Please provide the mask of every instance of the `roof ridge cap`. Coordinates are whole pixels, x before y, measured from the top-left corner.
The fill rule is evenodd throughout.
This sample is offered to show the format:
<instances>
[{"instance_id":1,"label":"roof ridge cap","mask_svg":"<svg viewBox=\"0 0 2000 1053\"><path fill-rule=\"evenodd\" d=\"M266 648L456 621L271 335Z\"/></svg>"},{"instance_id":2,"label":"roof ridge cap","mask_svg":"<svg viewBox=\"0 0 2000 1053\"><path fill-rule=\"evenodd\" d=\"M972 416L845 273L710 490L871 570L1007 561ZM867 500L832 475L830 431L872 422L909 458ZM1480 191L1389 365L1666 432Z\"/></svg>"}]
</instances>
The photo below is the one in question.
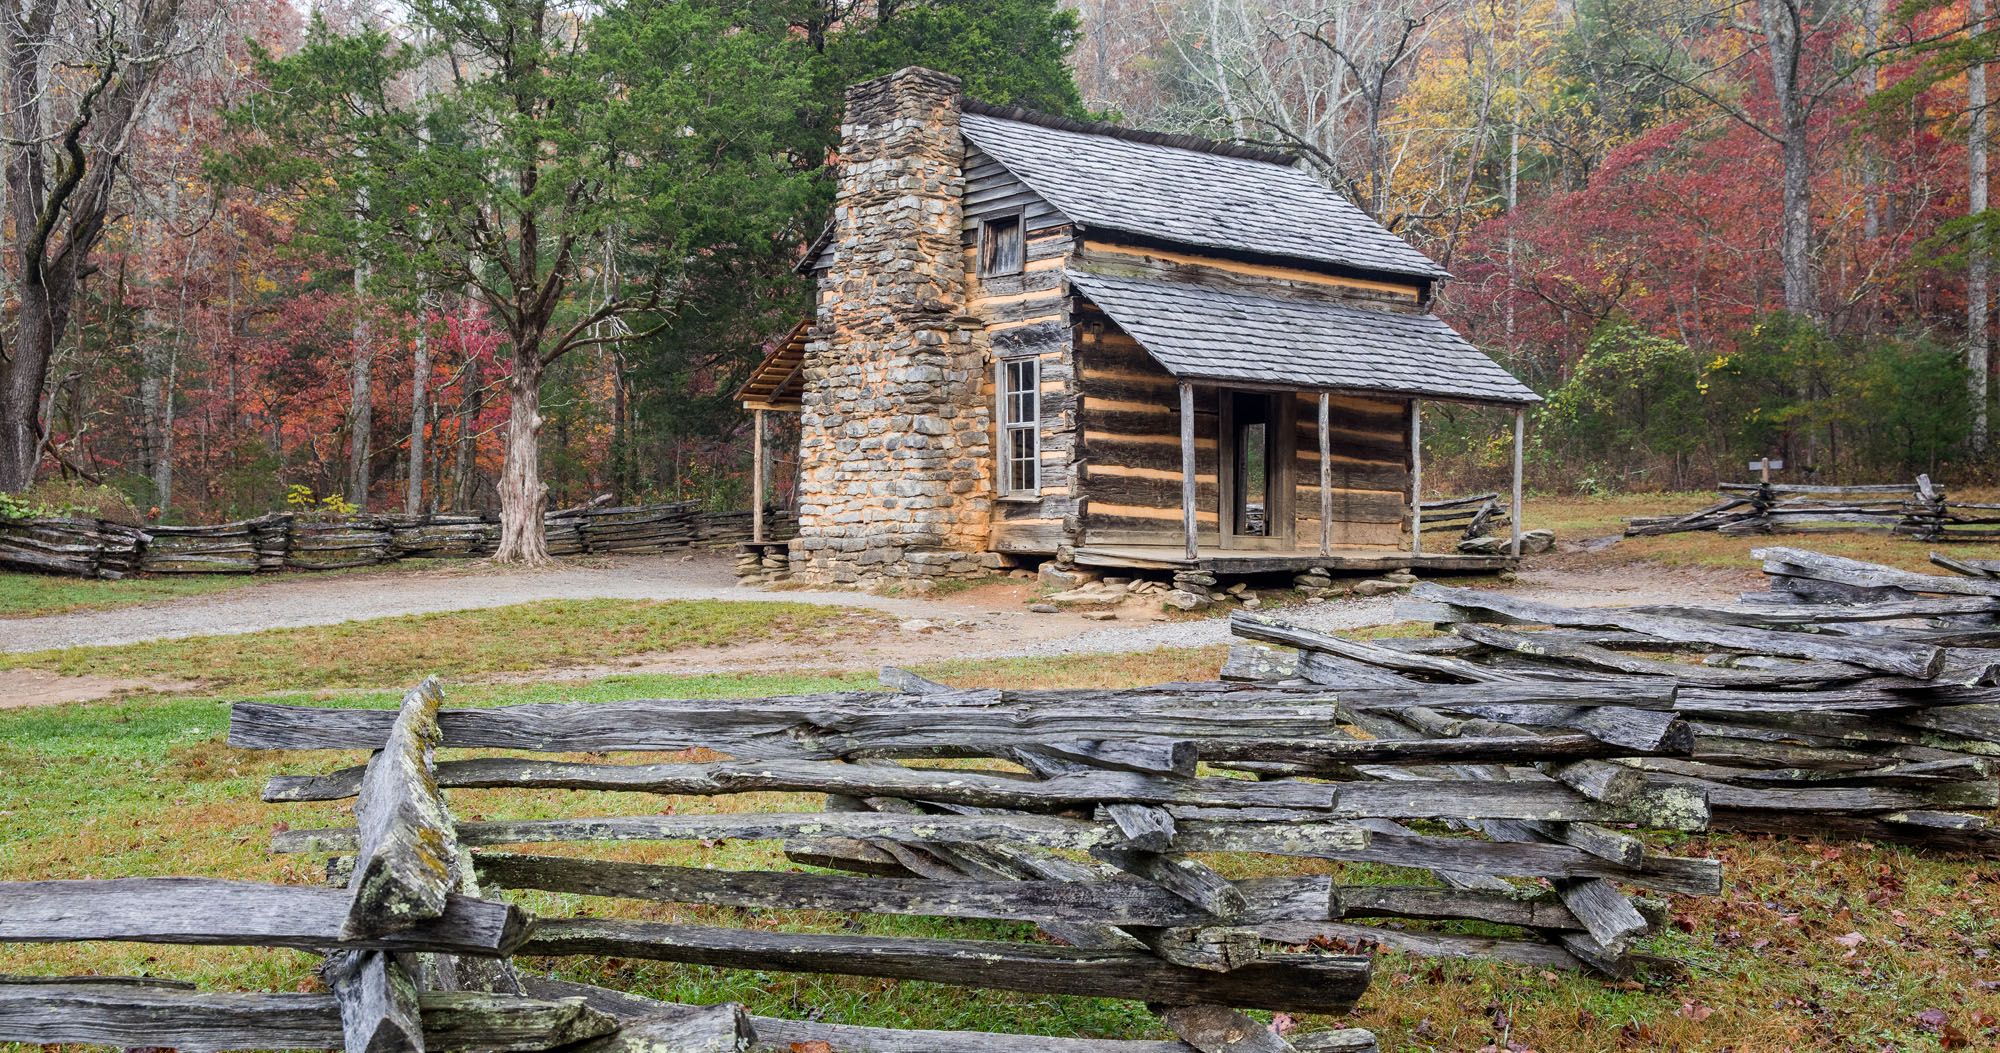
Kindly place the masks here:
<instances>
[{"instance_id":1,"label":"roof ridge cap","mask_svg":"<svg viewBox=\"0 0 2000 1053\"><path fill-rule=\"evenodd\" d=\"M1271 147L1224 142L1187 134L1163 132L1117 125L1107 122L1076 119L1015 106L1003 106L968 97L961 99L962 110L967 113L1030 124L1055 130L1102 136L1145 144L1186 150L1291 167L1298 161L1298 153Z\"/></svg>"}]
</instances>

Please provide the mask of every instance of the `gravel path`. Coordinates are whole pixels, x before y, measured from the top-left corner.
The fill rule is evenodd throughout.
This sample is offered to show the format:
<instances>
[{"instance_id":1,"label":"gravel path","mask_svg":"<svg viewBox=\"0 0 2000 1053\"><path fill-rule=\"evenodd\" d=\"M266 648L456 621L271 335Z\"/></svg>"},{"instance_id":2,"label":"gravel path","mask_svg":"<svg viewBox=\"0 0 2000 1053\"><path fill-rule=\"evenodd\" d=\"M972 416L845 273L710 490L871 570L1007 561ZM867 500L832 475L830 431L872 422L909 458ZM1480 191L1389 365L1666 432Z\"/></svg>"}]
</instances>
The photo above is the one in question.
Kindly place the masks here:
<instances>
[{"instance_id":1,"label":"gravel path","mask_svg":"<svg viewBox=\"0 0 2000 1053\"><path fill-rule=\"evenodd\" d=\"M0 620L0 651L17 652L328 624L397 615L494 607L549 599L776 600L877 610L901 620L922 619L936 623L933 631L905 630L850 655L857 660L882 646L898 657L993 657L1137 651L1227 643L1226 619L1096 622L1071 613L1040 615L1025 612L1026 583L1004 582L940 598L888 597L848 591L762 591L736 586L726 557L705 553L697 556L630 557L592 565L519 570L482 566L286 579L203 596L109 610ZM1728 596L1740 583L1722 576L1663 575L1613 567L1599 570L1547 569L1525 571L1515 588L1536 598L1574 605L1630 604ZM1353 629L1397 620L1393 598L1349 599L1290 609L1287 616L1321 630ZM1148 613L1125 611L1122 619L1147 618Z\"/></svg>"},{"instance_id":2,"label":"gravel path","mask_svg":"<svg viewBox=\"0 0 2000 1053\"><path fill-rule=\"evenodd\" d=\"M529 570L477 566L288 578L202 596L113 609L0 620L0 651L17 652L76 646L97 646L201 635L224 635L413 614L485 608L556 599L781 600L872 608L907 617L920 617L925 607L918 601L843 592L764 593L736 586L728 560L708 553L696 556L634 557Z\"/></svg>"}]
</instances>

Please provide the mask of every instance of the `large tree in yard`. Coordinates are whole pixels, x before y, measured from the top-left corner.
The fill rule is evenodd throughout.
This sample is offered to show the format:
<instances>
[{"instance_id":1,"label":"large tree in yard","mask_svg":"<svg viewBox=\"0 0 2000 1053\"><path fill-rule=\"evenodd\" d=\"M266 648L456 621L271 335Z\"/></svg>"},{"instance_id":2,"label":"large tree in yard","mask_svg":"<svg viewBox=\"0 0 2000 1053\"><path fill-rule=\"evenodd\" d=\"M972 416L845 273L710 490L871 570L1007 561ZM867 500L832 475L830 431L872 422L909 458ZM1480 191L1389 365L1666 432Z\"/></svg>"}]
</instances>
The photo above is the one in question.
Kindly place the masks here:
<instances>
[{"instance_id":1,"label":"large tree in yard","mask_svg":"<svg viewBox=\"0 0 2000 1053\"><path fill-rule=\"evenodd\" d=\"M367 260L376 283L466 291L482 303L506 337L508 423L501 481L501 561L536 563L548 559L542 524L547 501L539 463L542 381L549 366L579 349L640 339L673 325L686 270L698 261L784 237L802 212L816 158L798 155L795 114L809 88L801 42L751 26L725 5L694 0L626 0L606 5L534 0L417 0L406 8L411 44L374 30L341 35L317 23L299 51L259 60L267 90L235 115L257 144L230 157L240 178L292 189L318 241Z\"/></svg>"},{"instance_id":2,"label":"large tree in yard","mask_svg":"<svg viewBox=\"0 0 2000 1053\"><path fill-rule=\"evenodd\" d=\"M203 35L185 0L10 0L0 12L0 171L4 171L4 248L0 254L0 439L0 491L21 490L34 482L47 438L42 411L51 362L70 325L82 281L94 270L92 258L114 214L114 201L150 97L165 68Z\"/></svg>"}]
</instances>

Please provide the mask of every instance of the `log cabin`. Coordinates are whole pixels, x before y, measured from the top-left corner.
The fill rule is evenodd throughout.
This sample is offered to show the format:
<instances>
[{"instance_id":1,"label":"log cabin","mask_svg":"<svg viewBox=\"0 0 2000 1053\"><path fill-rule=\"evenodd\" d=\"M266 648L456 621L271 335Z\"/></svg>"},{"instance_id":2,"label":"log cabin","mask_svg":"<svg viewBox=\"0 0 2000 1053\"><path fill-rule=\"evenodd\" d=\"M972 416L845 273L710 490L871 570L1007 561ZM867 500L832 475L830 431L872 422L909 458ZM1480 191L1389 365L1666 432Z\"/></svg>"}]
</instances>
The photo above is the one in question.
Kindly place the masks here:
<instances>
[{"instance_id":1,"label":"log cabin","mask_svg":"<svg viewBox=\"0 0 2000 1053\"><path fill-rule=\"evenodd\" d=\"M798 413L797 535L783 544L795 580L845 584L969 575L1041 559L1098 567L1253 574L1292 570L1502 569L1519 556L1424 552L1419 521L1421 402L1439 400L1514 408L1517 511L1522 410L1538 396L1429 310L1445 271L1281 152L991 106L963 96L955 78L914 67L848 89L833 218L800 266L817 280L815 314L767 352L737 394L756 419L756 494L765 494L765 413Z\"/></svg>"}]
</instances>

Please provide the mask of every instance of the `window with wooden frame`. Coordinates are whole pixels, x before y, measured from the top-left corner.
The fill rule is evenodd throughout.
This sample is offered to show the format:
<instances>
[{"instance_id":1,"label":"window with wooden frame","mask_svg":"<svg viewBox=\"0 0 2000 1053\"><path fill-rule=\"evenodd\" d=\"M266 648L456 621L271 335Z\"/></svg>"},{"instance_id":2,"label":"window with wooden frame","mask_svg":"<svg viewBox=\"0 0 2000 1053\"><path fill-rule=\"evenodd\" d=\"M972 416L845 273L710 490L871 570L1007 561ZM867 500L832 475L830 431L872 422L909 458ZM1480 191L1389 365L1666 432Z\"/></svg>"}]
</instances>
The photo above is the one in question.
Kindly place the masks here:
<instances>
[{"instance_id":1,"label":"window with wooden frame","mask_svg":"<svg viewBox=\"0 0 2000 1053\"><path fill-rule=\"evenodd\" d=\"M996 389L998 397L999 443L999 491L1005 497L1037 497L1040 487L1040 362L1038 358L1002 359L997 365Z\"/></svg>"},{"instance_id":2,"label":"window with wooden frame","mask_svg":"<svg viewBox=\"0 0 2000 1053\"><path fill-rule=\"evenodd\" d=\"M982 222L980 230L979 274L981 278L1023 274L1025 259L1023 219L1020 214L987 218Z\"/></svg>"}]
</instances>

